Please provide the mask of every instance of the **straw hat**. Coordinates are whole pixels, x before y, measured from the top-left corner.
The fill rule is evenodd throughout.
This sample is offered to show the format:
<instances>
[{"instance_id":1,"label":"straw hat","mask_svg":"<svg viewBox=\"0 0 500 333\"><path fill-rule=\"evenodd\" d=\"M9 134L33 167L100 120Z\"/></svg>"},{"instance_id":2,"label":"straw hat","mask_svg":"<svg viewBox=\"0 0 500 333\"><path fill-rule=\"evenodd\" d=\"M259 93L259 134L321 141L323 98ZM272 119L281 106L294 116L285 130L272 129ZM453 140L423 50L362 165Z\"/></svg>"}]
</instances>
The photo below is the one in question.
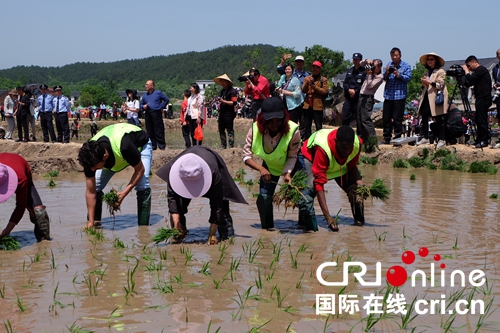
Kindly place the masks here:
<instances>
[{"instance_id":1,"label":"straw hat","mask_svg":"<svg viewBox=\"0 0 500 333\"><path fill-rule=\"evenodd\" d=\"M427 56L433 56L436 60L436 67L443 67L445 63L444 59L440 56L437 54L433 52L422 55L420 58L420 63L425 67L427 63Z\"/></svg>"},{"instance_id":2,"label":"straw hat","mask_svg":"<svg viewBox=\"0 0 500 333\"><path fill-rule=\"evenodd\" d=\"M16 172L10 167L4 164L0 163L0 203L7 201L15 192L17 188L18 184L18 178Z\"/></svg>"},{"instance_id":3,"label":"straw hat","mask_svg":"<svg viewBox=\"0 0 500 333\"><path fill-rule=\"evenodd\" d=\"M233 82L230 79L227 74L223 74L223 75L216 77L214 80L215 83L222 86L222 84L221 80L225 80L229 82L232 86Z\"/></svg>"},{"instance_id":4,"label":"straw hat","mask_svg":"<svg viewBox=\"0 0 500 333\"><path fill-rule=\"evenodd\" d=\"M18 94L16 89L12 89L9 93L9 95L13 95L17 96Z\"/></svg>"}]
</instances>

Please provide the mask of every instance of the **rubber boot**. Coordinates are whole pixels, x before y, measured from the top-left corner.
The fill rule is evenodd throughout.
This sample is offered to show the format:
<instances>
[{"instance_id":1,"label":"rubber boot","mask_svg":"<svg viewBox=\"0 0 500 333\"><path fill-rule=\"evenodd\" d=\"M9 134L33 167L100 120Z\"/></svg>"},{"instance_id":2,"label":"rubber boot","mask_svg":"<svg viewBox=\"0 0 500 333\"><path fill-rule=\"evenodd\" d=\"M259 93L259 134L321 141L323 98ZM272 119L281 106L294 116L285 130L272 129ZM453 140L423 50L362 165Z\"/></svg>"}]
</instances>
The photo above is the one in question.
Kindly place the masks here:
<instances>
[{"instance_id":1,"label":"rubber boot","mask_svg":"<svg viewBox=\"0 0 500 333\"><path fill-rule=\"evenodd\" d=\"M225 131L219 131L219 134L221 142L221 149L226 149L227 147L227 142L226 135Z\"/></svg>"},{"instance_id":2,"label":"rubber boot","mask_svg":"<svg viewBox=\"0 0 500 333\"><path fill-rule=\"evenodd\" d=\"M306 189L302 192L303 196L299 199L298 203L299 213L299 225L303 225L306 231L318 231L317 222L314 207L314 197L311 193L311 190Z\"/></svg>"},{"instance_id":3,"label":"rubber boot","mask_svg":"<svg viewBox=\"0 0 500 333\"><path fill-rule=\"evenodd\" d=\"M218 226L219 240L219 241L223 241L229 239L229 238L234 236L233 220L229 212L229 201L225 200L224 203L224 220L219 222Z\"/></svg>"},{"instance_id":4,"label":"rubber boot","mask_svg":"<svg viewBox=\"0 0 500 333\"><path fill-rule=\"evenodd\" d=\"M258 209L261 222L262 229L274 229L273 207L272 204L272 197L264 194L259 194L256 204Z\"/></svg>"},{"instance_id":5,"label":"rubber boot","mask_svg":"<svg viewBox=\"0 0 500 333\"><path fill-rule=\"evenodd\" d=\"M137 191L137 203L138 221L138 225L141 226L149 226L150 215L151 207L151 190L149 187L148 189L141 191Z\"/></svg>"},{"instance_id":6,"label":"rubber boot","mask_svg":"<svg viewBox=\"0 0 500 333\"><path fill-rule=\"evenodd\" d=\"M37 241L40 242L44 240L50 240L50 223L48 215L46 211L46 206L38 206L34 208L34 220L36 220L34 231Z\"/></svg>"},{"instance_id":7,"label":"rubber boot","mask_svg":"<svg viewBox=\"0 0 500 333\"><path fill-rule=\"evenodd\" d=\"M234 146L234 130L228 130L228 142L229 148L233 148Z\"/></svg>"},{"instance_id":8,"label":"rubber boot","mask_svg":"<svg viewBox=\"0 0 500 333\"><path fill-rule=\"evenodd\" d=\"M356 226L363 226L365 222L364 215L364 200L358 200L356 193L357 187L357 185L351 185L348 189L347 193L349 200L354 221L353 225Z\"/></svg>"}]
</instances>

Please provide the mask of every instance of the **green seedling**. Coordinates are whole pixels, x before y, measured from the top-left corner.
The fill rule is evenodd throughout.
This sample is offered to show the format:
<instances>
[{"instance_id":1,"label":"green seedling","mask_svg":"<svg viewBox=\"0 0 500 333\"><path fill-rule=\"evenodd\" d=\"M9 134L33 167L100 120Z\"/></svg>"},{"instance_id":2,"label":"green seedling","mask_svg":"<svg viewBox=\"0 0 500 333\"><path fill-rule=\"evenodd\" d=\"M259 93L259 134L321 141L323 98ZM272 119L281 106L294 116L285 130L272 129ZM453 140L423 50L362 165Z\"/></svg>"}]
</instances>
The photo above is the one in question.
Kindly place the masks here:
<instances>
[{"instance_id":1,"label":"green seedling","mask_svg":"<svg viewBox=\"0 0 500 333\"><path fill-rule=\"evenodd\" d=\"M415 174L411 174L410 176L410 180L413 180L411 181L416 180L416 178Z\"/></svg>"},{"instance_id":2,"label":"green seedling","mask_svg":"<svg viewBox=\"0 0 500 333\"><path fill-rule=\"evenodd\" d=\"M90 272L90 273L95 275L101 280L102 280L105 274L108 267L107 266L104 270L98 269Z\"/></svg>"},{"instance_id":3,"label":"green seedling","mask_svg":"<svg viewBox=\"0 0 500 333\"><path fill-rule=\"evenodd\" d=\"M21 247L21 243L15 238L10 236L6 236L0 239L0 250L6 250L10 251L19 250Z\"/></svg>"},{"instance_id":4,"label":"green seedling","mask_svg":"<svg viewBox=\"0 0 500 333\"><path fill-rule=\"evenodd\" d=\"M112 188L109 192L103 195L102 200L103 202L107 204L109 213L111 217L112 216L115 217L115 212L120 210L120 206L118 205L119 199L118 193L116 189Z\"/></svg>"},{"instance_id":5,"label":"green seedling","mask_svg":"<svg viewBox=\"0 0 500 333\"><path fill-rule=\"evenodd\" d=\"M127 273L127 286L123 286L126 296L125 296L127 300L135 291L135 280L134 276L138 268L139 262L139 260L137 260L136 264L133 269L128 268Z\"/></svg>"},{"instance_id":6,"label":"green seedling","mask_svg":"<svg viewBox=\"0 0 500 333\"><path fill-rule=\"evenodd\" d=\"M3 283L2 287L0 289L0 298L4 299L5 297L5 283Z\"/></svg>"},{"instance_id":7,"label":"green seedling","mask_svg":"<svg viewBox=\"0 0 500 333\"><path fill-rule=\"evenodd\" d=\"M122 241L117 237L116 237L113 242L113 247L116 248L125 248L125 246L123 242L124 241Z\"/></svg>"},{"instance_id":8,"label":"green seedling","mask_svg":"<svg viewBox=\"0 0 500 333\"><path fill-rule=\"evenodd\" d=\"M261 194L259 193L252 193L252 197L255 198L256 198Z\"/></svg>"},{"instance_id":9,"label":"green seedling","mask_svg":"<svg viewBox=\"0 0 500 333\"><path fill-rule=\"evenodd\" d=\"M234 236L230 236L232 237L229 237L228 241L229 245L234 245L235 241L235 237Z\"/></svg>"},{"instance_id":10,"label":"green seedling","mask_svg":"<svg viewBox=\"0 0 500 333\"><path fill-rule=\"evenodd\" d=\"M52 170L50 171L43 176L45 178L54 178L59 176L59 171L57 170Z\"/></svg>"},{"instance_id":11,"label":"green seedling","mask_svg":"<svg viewBox=\"0 0 500 333\"><path fill-rule=\"evenodd\" d=\"M68 329L70 333L94 333L94 331L84 329L84 328L76 326L76 322L74 322L71 327L66 326Z\"/></svg>"},{"instance_id":12,"label":"green seedling","mask_svg":"<svg viewBox=\"0 0 500 333\"><path fill-rule=\"evenodd\" d=\"M40 262L41 257L41 253L39 252L37 252L34 257L32 257L28 255L30 259L31 263Z\"/></svg>"},{"instance_id":13,"label":"green seedling","mask_svg":"<svg viewBox=\"0 0 500 333\"><path fill-rule=\"evenodd\" d=\"M159 252L160 260L166 261L168 258L168 251L166 250L160 250Z\"/></svg>"},{"instance_id":14,"label":"green seedling","mask_svg":"<svg viewBox=\"0 0 500 333\"><path fill-rule=\"evenodd\" d=\"M98 229L85 227L83 230L87 235L92 236L95 240L103 242L105 239L105 237L103 231Z\"/></svg>"},{"instance_id":15,"label":"green seedling","mask_svg":"<svg viewBox=\"0 0 500 333\"><path fill-rule=\"evenodd\" d=\"M88 276L89 277L84 276L84 282L87 287L89 292L89 296L94 296L92 297L98 296L98 285L100 281L99 276L95 277L95 282L91 275L90 272Z\"/></svg>"},{"instance_id":16,"label":"green seedling","mask_svg":"<svg viewBox=\"0 0 500 333\"><path fill-rule=\"evenodd\" d=\"M194 255L192 252L192 251L189 247L185 252L185 259L186 257L185 263L185 267L191 260L192 262L192 259Z\"/></svg>"},{"instance_id":17,"label":"green seedling","mask_svg":"<svg viewBox=\"0 0 500 333\"><path fill-rule=\"evenodd\" d=\"M236 173L234 178L232 179L239 182L244 182L244 176L246 173L246 171L242 168L240 168Z\"/></svg>"},{"instance_id":18,"label":"green seedling","mask_svg":"<svg viewBox=\"0 0 500 333\"><path fill-rule=\"evenodd\" d=\"M149 272L161 271L163 268L163 263L161 260L157 263L154 261L149 261L149 265L147 267L146 265L146 270Z\"/></svg>"},{"instance_id":19,"label":"green seedling","mask_svg":"<svg viewBox=\"0 0 500 333\"><path fill-rule=\"evenodd\" d=\"M498 193L493 193L488 197L491 199L497 199L498 197Z\"/></svg>"},{"instance_id":20,"label":"green seedling","mask_svg":"<svg viewBox=\"0 0 500 333\"><path fill-rule=\"evenodd\" d=\"M358 186L356 191L357 201L361 201L360 202L369 198L373 201L373 197L374 198L378 199L385 203L389 198L391 191L384 182L384 179L376 178L373 182L371 186L364 185Z\"/></svg>"},{"instance_id":21,"label":"green seedling","mask_svg":"<svg viewBox=\"0 0 500 333\"><path fill-rule=\"evenodd\" d=\"M252 327L252 329L248 332L251 333L257 333L261 332L261 328L262 328L268 324L273 320L271 318L270 320L261 325L257 327Z\"/></svg>"},{"instance_id":22,"label":"green seedling","mask_svg":"<svg viewBox=\"0 0 500 333\"><path fill-rule=\"evenodd\" d=\"M420 168L426 166L426 161L420 157L416 156L415 156L406 160L406 164L414 168Z\"/></svg>"},{"instance_id":23,"label":"green seedling","mask_svg":"<svg viewBox=\"0 0 500 333\"><path fill-rule=\"evenodd\" d=\"M472 173L488 173L492 175L497 174L498 170L492 163L492 162L488 160L483 160L485 161L475 161L470 164L469 169L468 171Z\"/></svg>"},{"instance_id":24,"label":"green seedling","mask_svg":"<svg viewBox=\"0 0 500 333\"><path fill-rule=\"evenodd\" d=\"M221 289L222 284L226 281L226 279L227 273L226 276L225 274L221 280L217 280L214 278L213 277L213 282L215 286L216 289Z\"/></svg>"},{"instance_id":25,"label":"green seedling","mask_svg":"<svg viewBox=\"0 0 500 333\"><path fill-rule=\"evenodd\" d=\"M280 288L276 285L272 287L271 291L270 298L273 299L273 294L274 296L275 294L278 307L279 308L283 308L283 303L285 299L287 296L287 294L283 295L282 296Z\"/></svg>"},{"instance_id":26,"label":"green seedling","mask_svg":"<svg viewBox=\"0 0 500 333\"><path fill-rule=\"evenodd\" d=\"M162 282L159 282L152 288L158 290L159 292L163 294L174 293L174 291L172 285L173 284L169 284L165 281L160 281Z\"/></svg>"},{"instance_id":27,"label":"green seedling","mask_svg":"<svg viewBox=\"0 0 500 333\"><path fill-rule=\"evenodd\" d=\"M207 329L207 333L212 333L210 332L212 323L212 318L210 321ZM215 332L215 333L219 333L221 329L221 327L219 327Z\"/></svg>"},{"instance_id":28,"label":"green seedling","mask_svg":"<svg viewBox=\"0 0 500 333\"><path fill-rule=\"evenodd\" d=\"M405 233L405 227L403 227L403 239L407 239L412 240L412 238Z\"/></svg>"},{"instance_id":29,"label":"green seedling","mask_svg":"<svg viewBox=\"0 0 500 333\"><path fill-rule=\"evenodd\" d=\"M27 306L15 290L16 298L16 303L18 307L21 312L25 312L28 309Z\"/></svg>"},{"instance_id":30,"label":"green seedling","mask_svg":"<svg viewBox=\"0 0 500 333\"><path fill-rule=\"evenodd\" d=\"M378 242L381 242L386 240L386 235L389 233L386 231L379 235L378 235L374 229L375 236Z\"/></svg>"},{"instance_id":31,"label":"green seedling","mask_svg":"<svg viewBox=\"0 0 500 333\"><path fill-rule=\"evenodd\" d=\"M453 247L451 247L455 250L458 250L458 237L456 237L455 243Z\"/></svg>"},{"instance_id":32,"label":"green seedling","mask_svg":"<svg viewBox=\"0 0 500 333\"><path fill-rule=\"evenodd\" d=\"M180 271L179 274L175 276L174 277L175 282L180 285L182 285L183 277L182 279L182 274Z\"/></svg>"},{"instance_id":33,"label":"green seedling","mask_svg":"<svg viewBox=\"0 0 500 333\"><path fill-rule=\"evenodd\" d=\"M6 330L6 333L13 333L15 332L11 324L9 319L8 318L6 322L4 322L4 326Z\"/></svg>"},{"instance_id":34,"label":"green seedling","mask_svg":"<svg viewBox=\"0 0 500 333\"><path fill-rule=\"evenodd\" d=\"M393 168L408 168L408 164L407 163L403 161L404 160L400 158L396 160L393 163Z\"/></svg>"},{"instance_id":35,"label":"green seedling","mask_svg":"<svg viewBox=\"0 0 500 333\"><path fill-rule=\"evenodd\" d=\"M210 271L209 265L210 267L210 262L204 262L204 263L201 270L197 272L204 274L206 276L210 274L211 274Z\"/></svg>"},{"instance_id":36,"label":"green seedling","mask_svg":"<svg viewBox=\"0 0 500 333\"><path fill-rule=\"evenodd\" d=\"M295 256L295 258L291 250L290 251L291 265L292 268L297 269L298 264L297 260L298 252L297 253Z\"/></svg>"},{"instance_id":37,"label":"green seedling","mask_svg":"<svg viewBox=\"0 0 500 333\"><path fill-rule=\"evenodd\" d=\"M52 269L56 269L56 267L55 258L52 250L51 248L51 253L50 268Z\"/></svg>"},{"instance_id":38,"label":"green seedling","mask_svg":"<svg viewBox=\"0 0 500 333\"><path fill-rule=\"evenodd\" d=\"M306 251L309 246L307 246L304 244L302 244L297 253L301 253Z\"/></svg>"},{"instance_id":39,"label":"green seedling","mask_svg":"<svg viewBox=\"0 0 500 333\"><path fill-rule=\"evenodd\" d=\"M369 157L365 155L362 155L360 159L360 162L364 164L375 165L378 163L378 158L376 157Z\"/></svg>"},{"instance_id":40,"label":"green seedling","mask_svg":"<svg viewBox=\"0 0 500 333\"><path fill-rule=\"evenodd\" d=\"M298 282L296 284L296 289L301 289L302 285L302 280L304 276L305 272L304 270L303 273L300 278Z\"/></svg>"},{"instance_id":41,"label":"green seedling","mask_svg":"<svg viewBox=\"0 0 500 333\"><path fill-rule=\"evenodd\" d=\"M166 228L160 227L157 231L157 233L153 236L152 240L155 244L159 244L161 242L168 241L170 238L180 236L181 234L179 230L172 228Z\"/></svg>"},{"instance_id":42,"label":"green seedling","mask_svg":"<svg viewBox=\"0 0 500 333\"><path fill-rule=\"evenodd\" d=\"M275 269L274 269L267 275L266 280L266 281L270 282L273 278L275 273Z\"/></svg>"},{"instance_id":43,"label":"green seedling","mask_svg":"<svg viewBox=\"0 0 500 333\"><path fill-rule=\"evenodd\" d=\"M231 280L233 283L235 279L234 276L234 272L238 270L240 264L242 259L241 258L236 260L233 259L235 258L231 258L230 269L230 274Z\"/></svg>"},{"instance_id":44,"label":"green seedling","mask_svg":"<svg viewBox=\"0 0 500 333\"><path fill-rule=\"evenodd\" d=\"M261 290L263 287L262 279L261 275L260 266L258 269L258 274L256 279L255 280L255 286L256 284L257 289Z\"/></svg>"},{"instance_id":45,"label":"green seedling","mask_svg":"<svg viewBox=\"0 0 500 333\"><path fill-rule=\"evenodd\" d=\"M272 202L277 208L284 202L285 210L284 214L286 214L287 209L290 208L294 209L298 207L298 205L301 200L305 200L307 201L306 197L301 192L308 188L307 182L308 176L305 171L299 171L294 174L290 183L277 184L281 187L273 196Z\"/></svg>"},{"instance_id":46,"label":"green seedling","mask_svg":"<svg viewBox=\"0 0 500 333\"><path fill-rule=\"evenodd\" d=\"M53 188L51 187L56 187L57 185L53 179L50 179L48 183L47 182L47 186Z\"/></svg>"}]
</instances>

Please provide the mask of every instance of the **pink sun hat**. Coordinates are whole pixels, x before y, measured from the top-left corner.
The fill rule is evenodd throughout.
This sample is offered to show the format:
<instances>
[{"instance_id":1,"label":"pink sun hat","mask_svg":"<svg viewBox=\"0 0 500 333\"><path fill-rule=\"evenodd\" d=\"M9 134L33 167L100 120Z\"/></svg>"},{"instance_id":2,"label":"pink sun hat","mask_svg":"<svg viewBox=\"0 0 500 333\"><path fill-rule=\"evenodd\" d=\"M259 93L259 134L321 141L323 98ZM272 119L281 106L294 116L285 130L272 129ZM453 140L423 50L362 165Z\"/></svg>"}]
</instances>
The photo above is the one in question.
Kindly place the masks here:
<instances>
[{"instance_id":1,"label":"pink sun hat","mask_svg":"<svg viewBox=\"0 0 500 333\"><path fill-rule=\"evenodd\" d=\"M18 178L16 172L10 167L4 164L0 163L0 203L7 201L11 197L12 197L16 190L18 185Z\"/></svg>"},{"instance_id":2,"label":"pink sun hat","mask_svg":"<svg viewBox=\"0 0 500 333\"><path fill-rule=\"evenodd\" d=\"M190 199L203 196L209 189L212 183L212 173L210 167L202 158L195 154L191 153L187 153L176 160L172 166L169 175L170 185L175 192L182 197Z\"/></svg>"}]
</instances>

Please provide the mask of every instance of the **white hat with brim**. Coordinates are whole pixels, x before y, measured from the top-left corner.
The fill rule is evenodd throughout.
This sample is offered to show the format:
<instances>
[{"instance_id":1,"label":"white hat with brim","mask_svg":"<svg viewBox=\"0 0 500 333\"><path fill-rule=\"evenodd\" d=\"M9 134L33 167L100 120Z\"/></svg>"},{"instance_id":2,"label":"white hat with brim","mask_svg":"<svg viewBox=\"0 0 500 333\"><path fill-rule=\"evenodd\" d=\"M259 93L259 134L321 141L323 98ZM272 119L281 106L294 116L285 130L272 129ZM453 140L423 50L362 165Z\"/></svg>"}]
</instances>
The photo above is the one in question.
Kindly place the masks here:
<instances>
[{"instance_id":1,"label":"white hat with brim","mask_svg":"<svg viewBox=\"0 0 500 333\"><path fill-rule=\"evenodd\" d=\"M232 86L233 82L230 79L227 74L223 74L223 75L216 77L214 80L215 83L222 86L222 82L220 81L224 80L228 81Z\"/></svg>"},{"instance_id":2,"label":"white hat with brim","mask_svg":"<svg viewBox=\"0 0 500 333\"><path fill-rule=\"evenodd\" d=\"M18 178L16 172L10 167L4 164L0 163L0 203L7 201L11 197L12 197L16 190L18 185Z\"/></svg>"},{"instance_id":3,"label":"white hat with brim","mask_svg":"<svg viewBox=\"0 0 500 333\"><path fill-rule=\"evenodd\" d=\"M421 56L420 59L420 63L425 67L427 63L427 57L429 56L433 56L436 60L436 67L443 67L445 63L444 59L440 56L437 54L433 52L429 53L427 53Z\"/></svg>"},{"instance_id":4,"label":"white hat with brim","mask_svg":"<svg viewBox=\"0 0 500 333\"><path fill-rule=\"evenodd\" d=\"M210 167L202 158L195 154L191 153L184 154L175 161L170 170L169 177L170 185L174 191L176 193L182 197L190 199L203 196L210 188L212 181L212 173Z\"/></svg>"}]
</instances>

